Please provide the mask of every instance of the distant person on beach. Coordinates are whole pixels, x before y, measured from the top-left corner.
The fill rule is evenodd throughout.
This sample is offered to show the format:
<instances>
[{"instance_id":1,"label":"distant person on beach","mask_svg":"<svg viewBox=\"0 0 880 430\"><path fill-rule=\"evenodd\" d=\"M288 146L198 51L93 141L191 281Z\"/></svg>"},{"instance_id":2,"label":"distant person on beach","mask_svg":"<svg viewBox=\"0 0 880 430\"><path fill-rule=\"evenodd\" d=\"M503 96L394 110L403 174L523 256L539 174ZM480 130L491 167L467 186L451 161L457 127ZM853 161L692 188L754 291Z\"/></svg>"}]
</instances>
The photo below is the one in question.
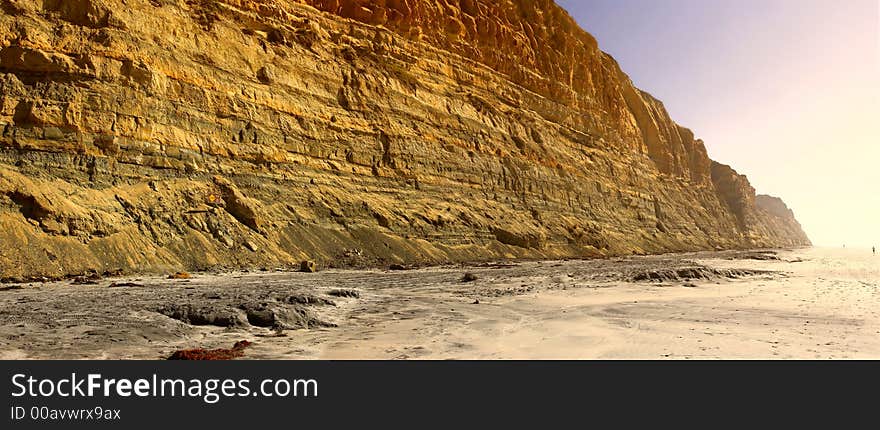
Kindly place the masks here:
<instances>
[{"instance_id":1,"label":"distant person on beach","mask_svg":"<svg viewBox=\"0 0 880 430\"><path fill-rule=\"evenodd\" d=\"M872 254L876 255L876 247L872 247Z\"/></svg>"}]
</instances>

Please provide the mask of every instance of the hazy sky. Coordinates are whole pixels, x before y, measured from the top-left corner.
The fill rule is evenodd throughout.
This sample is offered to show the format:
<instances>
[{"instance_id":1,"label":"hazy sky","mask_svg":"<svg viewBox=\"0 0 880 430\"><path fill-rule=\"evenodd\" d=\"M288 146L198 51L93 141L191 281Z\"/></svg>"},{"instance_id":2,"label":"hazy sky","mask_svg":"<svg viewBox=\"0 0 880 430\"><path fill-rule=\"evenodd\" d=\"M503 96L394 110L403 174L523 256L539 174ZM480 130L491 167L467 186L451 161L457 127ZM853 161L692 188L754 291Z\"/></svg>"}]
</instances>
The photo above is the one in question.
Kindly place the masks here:
<instances>
[{"instance_id":1,"label":"hazy sky","mask_svg":"<svg viewBox=\"0 0 880 430\"><path fill-rule=\"evenodd\" d=\"M614 56L638 86L664 101L674 120L704 139L711 157L747 175L758 192L784 198L816 245L880 246L880 48L880 0L557 0L584 28L598 39L600 48Z\"/></svg>"}]
</instances>

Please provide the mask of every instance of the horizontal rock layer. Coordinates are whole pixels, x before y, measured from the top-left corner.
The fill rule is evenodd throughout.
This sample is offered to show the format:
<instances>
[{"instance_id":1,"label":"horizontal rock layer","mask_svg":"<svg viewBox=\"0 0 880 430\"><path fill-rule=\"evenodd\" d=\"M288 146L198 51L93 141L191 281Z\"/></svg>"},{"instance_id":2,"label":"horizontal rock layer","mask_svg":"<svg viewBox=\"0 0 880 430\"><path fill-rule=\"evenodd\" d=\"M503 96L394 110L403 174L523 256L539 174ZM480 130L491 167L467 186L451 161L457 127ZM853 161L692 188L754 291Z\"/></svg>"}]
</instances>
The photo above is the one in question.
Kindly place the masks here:
<instances>
[{"instance_id":1,"label":"horizontal rock layer","mask_svg":"<svg viewBox=\"0 0 880 430\"><path fill-rule=\"evenodd\" d=\"M636 88L618 66L564 11L549 0L395 0L219 1L197 0L0 0L0 276L9 278L52 277L105 270L160 271L296 264L304 258L335 266L484 260L488 259L585 257L720 248L799 246L810 244L791 212L780 200L757 195L744 176L709 159L702 141L670 119L662 103Z\"/></svg>"}]
</instances>

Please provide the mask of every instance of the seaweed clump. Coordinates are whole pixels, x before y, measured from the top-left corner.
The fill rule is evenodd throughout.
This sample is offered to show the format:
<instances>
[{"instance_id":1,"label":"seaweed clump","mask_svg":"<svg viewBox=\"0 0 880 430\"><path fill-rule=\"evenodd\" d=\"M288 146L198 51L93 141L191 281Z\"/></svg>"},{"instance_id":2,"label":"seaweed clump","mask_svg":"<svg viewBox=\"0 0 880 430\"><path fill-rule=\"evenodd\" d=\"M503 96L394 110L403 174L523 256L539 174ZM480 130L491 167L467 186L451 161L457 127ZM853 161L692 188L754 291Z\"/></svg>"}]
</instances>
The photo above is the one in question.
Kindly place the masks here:
<instances>
[{"instance_id":1,"label":"seaweed clump","mask_svg":"<svg viewBox=\"0 0 880 430\"><path fill-rule=\"evenodd\" d=\"M246 349L252 345L250 341L243 340L235 343L232 348L228 349L223 348L210 350L200 348L194 349L180 350L173 353L167 360L207 360L211 361L230 360L243 357Z\"/></svg>"}]
</instances>

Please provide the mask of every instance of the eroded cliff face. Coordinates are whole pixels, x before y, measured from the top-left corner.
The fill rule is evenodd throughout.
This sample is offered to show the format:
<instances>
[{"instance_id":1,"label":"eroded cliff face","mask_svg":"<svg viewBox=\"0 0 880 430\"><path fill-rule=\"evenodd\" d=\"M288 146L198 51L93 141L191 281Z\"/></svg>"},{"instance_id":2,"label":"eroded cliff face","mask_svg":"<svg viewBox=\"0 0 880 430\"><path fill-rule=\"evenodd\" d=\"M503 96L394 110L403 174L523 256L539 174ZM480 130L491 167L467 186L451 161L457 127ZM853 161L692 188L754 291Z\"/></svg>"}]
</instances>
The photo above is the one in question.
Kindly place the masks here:
<instances>
[{"instance_id":1,"label":"eroded cliff face","mask_svg":"<svg viewBox=\"0 0 880 430\"><path fill-rule=\"evenodd\" d=\"M702 141L670 119L661 102L635 88L616 63L552 1L426 0L252 0L0 0L0 273L4 277L59 276L104 270L157 271L285 265L309 258L325 265L370 265L517 258L583 257L702 249L807 245L809 241L783 202L756 195L745 177L709 159Z\"/></svg>"}]
</instances>

